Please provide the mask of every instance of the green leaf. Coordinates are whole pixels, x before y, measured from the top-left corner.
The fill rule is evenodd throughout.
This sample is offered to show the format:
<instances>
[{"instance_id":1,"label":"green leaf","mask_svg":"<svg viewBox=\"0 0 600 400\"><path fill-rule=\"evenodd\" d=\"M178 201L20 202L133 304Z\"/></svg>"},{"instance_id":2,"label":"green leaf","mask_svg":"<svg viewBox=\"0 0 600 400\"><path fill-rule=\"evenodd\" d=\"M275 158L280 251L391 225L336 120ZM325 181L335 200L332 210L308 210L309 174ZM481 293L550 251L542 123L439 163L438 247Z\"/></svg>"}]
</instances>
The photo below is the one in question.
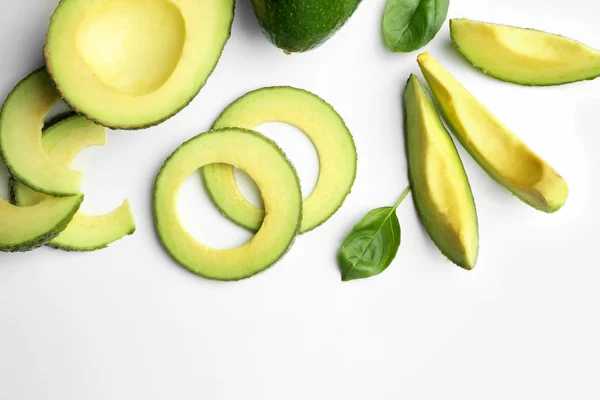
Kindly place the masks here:
<instances>
[{"instance_id":1,"label":"green leaf","mask_svg":"<svg viewBox=\"0 0 600 400\"><path fill-rule=\"evenodd\" d=\"M372 210L357 224L346 238L339 251L338 257L343 281L365 278L380 274L389 266L397 254L401 241L401 234L400 227L396 213L397 208L408 194L411 188L407 188L394 206L390 207L383 207Z\"/></svg>"},{"instance_id":2,"label":"green leaf","mask_svg":"<svg viewBox=\"0 0 600 400\"><path fill-rule=\"evenodd\" d=\"M441 28L447 16L449 5L449 0L388 0L385 8L383 20L383 34L388 47L395 52L411 52L420 49L432 40Z\"/></svg>"}]
</instances>

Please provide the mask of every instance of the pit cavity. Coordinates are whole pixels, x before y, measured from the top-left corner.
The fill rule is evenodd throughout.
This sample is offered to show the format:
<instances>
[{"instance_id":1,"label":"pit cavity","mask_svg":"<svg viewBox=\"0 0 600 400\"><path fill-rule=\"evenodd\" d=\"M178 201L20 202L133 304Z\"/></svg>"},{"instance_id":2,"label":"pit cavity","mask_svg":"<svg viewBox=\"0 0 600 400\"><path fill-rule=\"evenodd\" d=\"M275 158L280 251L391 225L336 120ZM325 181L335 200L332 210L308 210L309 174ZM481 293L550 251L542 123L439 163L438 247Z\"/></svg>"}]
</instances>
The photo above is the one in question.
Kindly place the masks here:
<instances>
[{"instance_id":1,"label":"pit cavity","mask_svg":"<svg viewBox=\"0 0 600 400\"><path fill-rule=\"evenodd\" d=\"M104 84L121 93L137 96L154 92L164 84L172 74L180 60L186 36L185 21L178 7L169 0L109 0L103 2L89 12L80 25L76 37L77 50L89 68Z\"/></svg>"}]
</instances>

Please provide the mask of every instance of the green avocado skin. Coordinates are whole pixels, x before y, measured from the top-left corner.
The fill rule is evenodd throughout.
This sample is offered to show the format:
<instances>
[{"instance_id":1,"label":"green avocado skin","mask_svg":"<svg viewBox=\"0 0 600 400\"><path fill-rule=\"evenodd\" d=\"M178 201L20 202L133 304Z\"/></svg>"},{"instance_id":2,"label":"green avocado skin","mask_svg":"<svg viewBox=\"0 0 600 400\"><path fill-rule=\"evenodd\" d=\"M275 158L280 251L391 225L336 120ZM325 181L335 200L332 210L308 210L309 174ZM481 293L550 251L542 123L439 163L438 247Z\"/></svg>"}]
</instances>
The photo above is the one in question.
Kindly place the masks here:
<instances>
[{"instance_id":1,"label":"green avocado skin","mask_svg":"<svg viewBox=\"0 0 600 400\"><path fill-rule=\"evenodd\" d=\"M327 40L345 24L360 4L362 0L252 0L254 10L263 31L273 44L287 52L304 52L316 48Z\"/></svg>"}]
</instances>

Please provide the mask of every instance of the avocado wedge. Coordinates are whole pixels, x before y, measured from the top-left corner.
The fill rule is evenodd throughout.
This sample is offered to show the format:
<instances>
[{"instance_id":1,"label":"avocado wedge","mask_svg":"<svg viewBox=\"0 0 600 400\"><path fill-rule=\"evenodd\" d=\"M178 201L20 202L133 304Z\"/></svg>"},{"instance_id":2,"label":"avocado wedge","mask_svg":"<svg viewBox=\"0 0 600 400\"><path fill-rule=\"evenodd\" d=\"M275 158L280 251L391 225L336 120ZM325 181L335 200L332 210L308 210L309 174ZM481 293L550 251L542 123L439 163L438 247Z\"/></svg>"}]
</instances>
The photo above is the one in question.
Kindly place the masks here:
<instances>
[{"instance_id":1,"label":"avocado wedge","mask_svg":"<svg viewBox=\"0 0 600 400\"><path fill-rule=\"evenodd\" d=\"M288 53L308 51L321 45L337 32L349 19L359 6L362 0L252 0L255 13L265 34L274 45Z\"/></svg>"},{"instance_id":2,"label":"avocado wedge","mask_svg":"<svg viewBox=\"0 0 600 400\"><path fill-rule=\"evenodd\" d=\"M305 133L314 145L319 158L319 179L313 191L304 202L303 220L300 232L305 233L317 227L326 221L339 209L350 192L356 176L357 160L356 148L351 134L340 115L326 102L311 92L291 87L268 87L249 92L227 107L214 123L213 128L236 127L252 129L264 123L276 121L293 125ZM252 231L257 231L263 223L264 211L248 202L238 188L234 174L234 168L230 165L213 164L202 169L205 185L213 201L223 214L234 222Z\"/></svg>"},{"instance_id":3,"label":"avocado wedge","mask_svg":"<svg viewBox=\"0 0 600 400\"><path fill-rule=\"evenodd\" d=\"M59 95L53 86L45 70L39 69L27 77L16 86L9 95L4 104L0 116L0 154L5 164L13 176L23 183L39 192L56 196L70 196L79 194L81 173L53 163L44 151L42 145L42 130L45 116L59 99Z\"/></svg>"},{"instance_id":4,"label":"avocado wedge","mask_svg":"<svg viewBox=\"0 0 600 400\"><path fill-rule=\"evenodd\" d=\"M581 43L565 37L536 30L454 18L450 23L450 32L454 45L469 62L491 76L504 81L525 85L537 86L560 85L578 81L594 79L600 76L600 52Z\"/></svg>"},{"instance_id":5,"label":"avocado wedge","mask_svg":"<svg viewBox=\"0 0 600 400\"><path fill-rule=\"evenodd\" d=\"M418 56L418 63L429 86L440 107L441 111L452 130L465 148L480 165L487 171L490 176L508 189L525 203L543 212L551 213L560 209L566 202L568 195L568 186L565 180L546 162L535 153L521 140L505 126L428 53L424 53Z\"/></svg>"},{"instance_id":6,"label":"avocado wedge","mask_svg":"<svg viewBox=\"0 0 600 400\"><path fill-rule=\"evenodd\" d=\"M249 277L268 268L282 257L291 245L299 229L302 218L302 195L298 178L293 167L276 144L258 133L236 128L225 128L211 131L197 136L183 144L166 160L156 179L154 197L154 211L156 227L160 239L168 253L181 265L196 274L215 280L237 280ZM214 163L223 163L236 165L252 177L260 189L266 210L265 220L259 230L249 242L238 248L226 250L211 249L195 240L182 225L177 210L177 194L185 179L199 168Z\"/></svg>"},{"instance_id":7,"label":"avocado wedge","mask_svg":"<svg viewBox=\"0 0 600 400\"><path fill-rule=\"evenodd\" d=\"M410 75L404 94L405 116L406 148L409 170L409 178L413 194L414 202L423 225L434 243L450 261L467 270L474 268L478 257L479 243L477 213L470 185L460 157L452 140L441 120L429 95L423 87L416 76Z\"/></svg>"},{"instance_id":8,"label":"avocado wedge","mask_svg":"<svg viewBox=\"0 0 600 400\"><path fill-rule=\"evenodd\" d=\"M142 128L157 124L172 116L187 105L201 89L217 64L225 44L229 37L234 11L234 0L108 0L100 1L78 0L62 0L51 18L45 50L47 68L60 93L73 109L98 123L112 128L133 129Z\"/></svg>"},{"instance_id":9,"label":"avocado wedge","mask_svg":"<svg viewBox=\"0 0 600 400\"><path fill-rule=\"evenodd\" d=\"M92 216L80 212L76 213L72 220L62 232L48 243L50 246L70 251L91 251L106 247L111 243L135 231L135 223L129 202L125 201L121 206L104 215ZM44 131L42 142L44 150L52 161L58 165L69 166L76 155L85 148L91 146L101 146L106 144L106 130L81 116L73 115L50 125ZM31 206L53 200L52 197L37 192L13 179L12 184L13 202L20 206Z\"/></svg>"}]
</instances>

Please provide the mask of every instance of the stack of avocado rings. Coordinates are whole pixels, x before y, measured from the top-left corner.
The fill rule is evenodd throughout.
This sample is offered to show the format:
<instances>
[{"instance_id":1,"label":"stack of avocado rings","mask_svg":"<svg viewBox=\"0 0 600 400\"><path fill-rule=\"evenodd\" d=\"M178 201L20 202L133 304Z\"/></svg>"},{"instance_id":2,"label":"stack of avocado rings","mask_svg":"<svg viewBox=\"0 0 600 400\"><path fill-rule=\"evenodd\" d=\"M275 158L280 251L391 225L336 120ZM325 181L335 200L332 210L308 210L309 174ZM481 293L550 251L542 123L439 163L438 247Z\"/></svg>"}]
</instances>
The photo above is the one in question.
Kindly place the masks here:
<instances>
[{"instance_id":1,"label":"stack of avocado rings","mask_svg":"<svg viewBox=\"0 0 600 400\"><path fill-rule=\"evenodd\" d=\"M218 118L211 131L199 135L181 145L165 162L156 179L154 197L154 209L157 232L165 248L176 261L192 272L207 278L221 280L236 280L246 278L265 270L279 260L291 246L297 234L307 232L324 223L337 211L352 188L356 175L357 157L356 148L351 134L340 115L325 101L308 91L290 87L269 87L250 92L229 105ZM206 187L213 202L228 219L256 233L250 241L238 248L226 250L211 249L195 240L182 225L177 212L177 195L179 189L188 176L201 168ZM295 126L307 135L316 149L319 159L319 178L313 192L303 201L299 180L294 168L280 148L272 141L251 129L267 122L282 122ZM241 169L253 179L260 190L265 210L253 206L241 193L234 178L234 167Z\"/></svg>"}]
</instances>

